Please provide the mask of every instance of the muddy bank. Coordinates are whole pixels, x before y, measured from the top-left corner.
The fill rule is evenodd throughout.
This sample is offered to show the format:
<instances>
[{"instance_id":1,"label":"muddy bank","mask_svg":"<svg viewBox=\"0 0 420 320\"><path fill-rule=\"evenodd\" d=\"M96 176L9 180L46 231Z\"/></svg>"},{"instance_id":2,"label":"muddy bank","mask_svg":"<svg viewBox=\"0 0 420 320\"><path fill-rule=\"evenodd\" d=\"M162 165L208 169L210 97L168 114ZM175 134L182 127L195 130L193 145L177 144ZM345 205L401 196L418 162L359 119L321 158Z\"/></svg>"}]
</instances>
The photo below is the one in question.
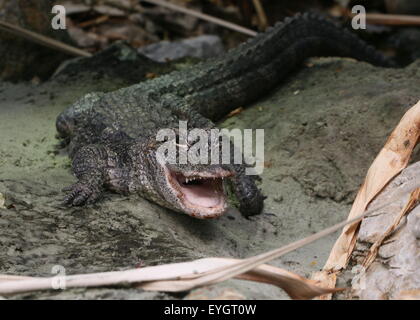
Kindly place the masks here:
<instances>
[{"instance_id":1,"label":"muddy bank","mask_svg":"<svg viewBox=\"0 0 420 320\"><path fill-rule=\"evenodd\" d=\"M64 151L56 151L55 117L71 103L86 92L115 88L125 82L117 79L97 77L94 81L79 81L86 78L73 75L72 81L54 80L40 85L0 83L0 192L5 195L7 209L0 209L0 273L42 276L50 276L53 265L63 265L68 274L128 269L141 265L150 265L188 260L208 256L247 257L288 243L332 225L346 217L355 194L370 164L405 111L420 99L420 60L405 69L381 69L363 63L342 59L316 59L291 76L276 90L234 117L225 120L221 125L225 127L265 129L265 163L262 186L267 198L263 214L246 219L233 209L219 219L207 221L198 220L164 209L137 196L127 197L108 193L100 203L84 208L66 208L59 205L63 195L60 190L75 181L70 172L70 162ZM333 235L273 262L273 264L306 276L320 269L328 255L337 235ZM145 292L128 288L114 289L99 289L56 291L15 296L11 298L81 298L170 299L184 296ZM231 287L247 298L288 298L281 290L270 286L238 281L230 281L219 286ZM154 72L151 68L145 74L160 74L167 71Z\"/></svg>"}]
</instances>

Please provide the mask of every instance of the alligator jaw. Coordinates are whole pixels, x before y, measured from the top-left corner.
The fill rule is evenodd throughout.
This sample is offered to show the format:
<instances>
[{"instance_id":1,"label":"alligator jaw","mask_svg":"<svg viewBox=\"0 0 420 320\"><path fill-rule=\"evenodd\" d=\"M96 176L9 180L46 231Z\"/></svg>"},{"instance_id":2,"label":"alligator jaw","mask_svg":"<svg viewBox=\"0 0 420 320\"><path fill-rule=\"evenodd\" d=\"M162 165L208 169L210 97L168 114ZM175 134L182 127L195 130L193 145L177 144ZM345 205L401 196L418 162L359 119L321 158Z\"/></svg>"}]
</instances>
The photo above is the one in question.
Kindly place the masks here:
<instances>
[{"instance_id":1,"label":"alligator jaw","mask_svg":"<svg viewBox=\"0 0 420 320\"><path fill-rule=\"evenodd\" d=\"M165 173L168 184L177 196L184 212L196 218L206 219L219 217L224 213L227 207L227 200L225 195L223 183L225 178L232 176L232 172L222 169L216 173L212 172L178 172L165 168Z\"/></svg>"}]
</instances>

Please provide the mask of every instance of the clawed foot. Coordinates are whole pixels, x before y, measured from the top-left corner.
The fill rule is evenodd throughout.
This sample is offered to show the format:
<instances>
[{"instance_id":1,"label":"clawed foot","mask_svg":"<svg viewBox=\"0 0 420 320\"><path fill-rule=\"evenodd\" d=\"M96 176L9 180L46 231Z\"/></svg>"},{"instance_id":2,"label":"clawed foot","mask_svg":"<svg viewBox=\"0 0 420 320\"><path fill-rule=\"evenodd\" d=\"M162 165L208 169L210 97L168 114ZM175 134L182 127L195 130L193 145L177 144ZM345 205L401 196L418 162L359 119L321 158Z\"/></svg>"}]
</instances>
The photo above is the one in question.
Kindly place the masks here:
<instances>
[{"instance_id":1,"label":"clawed foot","mask_svg":"<svg viewBox=\"0 0 420 320\"><path fill-rule=\"evenodd\" d=\"M101 194L101 190L96 186L86 183L81 182L77 182L77 183L71 186L65 188L62 190L70 193L64 198L63 203L67 205L74 206L80 206L93 203L99 198Z\"/></svg>"},{"instance_id":2,"label":"clawed foot","mask_svg":"<svg viewBox=\"0 0 420 320\"><path fill-rule=\"evenodd\" d=\"M261 194L259 190L258 189L258 193L255 194L254 197L250 198L251 199L242 200L240 204L239 210L243 216L247 217L259 214L263 211L264 201L267 197Z\"/></svg>"}]
</instances>

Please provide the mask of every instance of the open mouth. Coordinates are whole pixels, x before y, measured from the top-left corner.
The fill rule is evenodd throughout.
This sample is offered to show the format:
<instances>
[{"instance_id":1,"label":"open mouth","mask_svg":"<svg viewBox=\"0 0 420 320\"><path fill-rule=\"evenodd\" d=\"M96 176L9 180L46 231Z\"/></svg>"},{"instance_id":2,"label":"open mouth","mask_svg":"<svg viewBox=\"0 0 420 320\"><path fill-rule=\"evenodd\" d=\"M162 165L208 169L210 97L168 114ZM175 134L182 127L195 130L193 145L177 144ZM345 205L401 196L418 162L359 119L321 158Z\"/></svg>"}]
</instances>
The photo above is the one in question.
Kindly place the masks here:
<instances>
[{"instance_id":1,"label":"open mouth","mask_svg":"<svg viewBox=\"0 0 420 320\"><path fill-rule=\"evenodd\" d=\"M221 170L217 174L204 172L187 174L185 173L173 172L168 170L167 175L168 180L173 188L175 189L183 205L186 212L191 215L198 218L212 218L217 217L224 213L226 206L226 199L223 184L224 179L232 175L230 171Z\"/></svg>"}]
</instances>

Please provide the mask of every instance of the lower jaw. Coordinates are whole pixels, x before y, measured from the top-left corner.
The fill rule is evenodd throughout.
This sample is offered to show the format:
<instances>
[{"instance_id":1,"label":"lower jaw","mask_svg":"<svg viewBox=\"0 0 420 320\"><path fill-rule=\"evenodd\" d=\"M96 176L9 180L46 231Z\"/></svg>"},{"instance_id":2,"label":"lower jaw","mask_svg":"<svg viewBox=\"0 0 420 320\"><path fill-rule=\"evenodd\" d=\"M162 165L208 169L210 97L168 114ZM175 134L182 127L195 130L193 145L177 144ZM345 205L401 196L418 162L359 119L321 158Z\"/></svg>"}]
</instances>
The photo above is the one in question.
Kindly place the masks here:
<instances>
[{"instance_id":1,"label":"lower jaw","mask_svg":"<svg viewBox=\"0 0 420 320\"><path fill-rule=\"evenodd\" d=\"M175 194L177 194L178 200L180 202L176 211L179 211L192 217L200 219L210 219L217 218L221 216L226 212L227 208L227 200L224 195L224 191L223 180L221 185L216 185L218 191L219 203L213 207L207 207L192 203L187 200L187 195L182 192L182 187L174 175L167 172L167 182L171 185L173 189Z\"/></svg>"},{"instance_id":2,"label":"lower jaw","mask_svg":"<svg viewBox=\"0 0 420 320\"><path fill-rule=\"evenodd\" d=\"M226 203L223 203L220 207L220 208L215 209L210 212L204 212L209 209L204 209L204 208L200 210L199 208L195 209L189 208L184 209L183 212L195 218L202 219L212 219L217 218L221 216L226 212L227 208L227 207Z\"/></svg>"}]
</instances>

